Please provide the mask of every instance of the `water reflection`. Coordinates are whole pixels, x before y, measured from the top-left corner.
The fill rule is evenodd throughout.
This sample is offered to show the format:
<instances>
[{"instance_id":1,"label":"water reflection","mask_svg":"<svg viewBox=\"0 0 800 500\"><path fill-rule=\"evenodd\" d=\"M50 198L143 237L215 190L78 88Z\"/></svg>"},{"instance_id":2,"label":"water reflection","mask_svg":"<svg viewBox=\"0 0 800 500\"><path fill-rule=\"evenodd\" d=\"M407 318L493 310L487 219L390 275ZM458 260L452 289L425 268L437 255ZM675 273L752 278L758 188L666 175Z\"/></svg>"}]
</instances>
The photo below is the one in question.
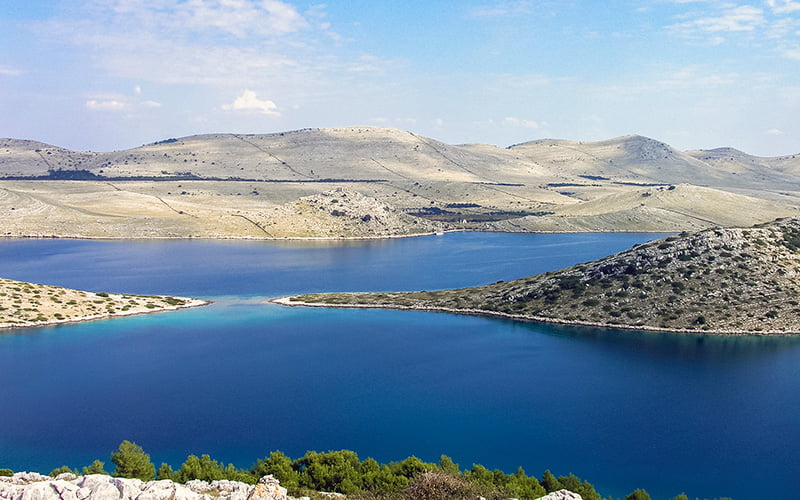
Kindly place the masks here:
<instances>
[{"instance_id":1,"label":"water reflection","mask_svg":"<svg viewBox=\"0 0 800 500\"><path fill-rule=\"evenodd\" d=\"M584 341L592 341L609 348L620 349L641 355L660 358L675 358L684 360L709 362L720 361L728 362L770 356L780 352L800 349L800 335L778 335L774 336L756 335L712 335L640 331L623 329L523 323L524 327L538 334L542 333L577 339Z\"/></svg>"}]
</instances>

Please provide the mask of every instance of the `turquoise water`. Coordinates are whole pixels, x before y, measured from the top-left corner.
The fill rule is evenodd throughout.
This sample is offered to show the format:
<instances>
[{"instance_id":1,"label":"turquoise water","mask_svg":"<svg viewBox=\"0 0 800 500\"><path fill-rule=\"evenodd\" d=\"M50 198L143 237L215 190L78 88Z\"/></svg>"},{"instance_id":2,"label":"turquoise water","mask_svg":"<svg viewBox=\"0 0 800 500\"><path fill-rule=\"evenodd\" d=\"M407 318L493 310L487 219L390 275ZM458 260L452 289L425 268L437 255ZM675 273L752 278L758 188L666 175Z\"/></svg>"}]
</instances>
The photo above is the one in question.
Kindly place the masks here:
<instances>
[{"instance_id":1,"label":"turquoise water","mask_svg":"<svg viewBox=\"0 0 800 500\"><path fill-rule=\"evenodd\" d=\"M108 463L110 454L124 438L141 444L157 464L164 460L176 467L190 454L208 453L218 460L246 467L276 448L296 458L308 450L351 449L384 462L415 455L433 462L444 452L465 468L474 462L512 472L520 465L537 476L547 467L558 475L572 472L594 483L602 494L621 497L640 486L660 500L685 491L690 497L732 496L737 499L797 498L800 457L800 338L718 337L681 336L554 326L424 312L290 308L263 303L263 298L301 292L337 290L413 290L475 285L524 276L600 257L658 236L635 234L575 235L513 235L468 233L412 239L338 244L182 241L164 242L54 241L0 241L0 276L94 290L202 296L216 300L207 308L13 332L0 336L0 467L48 471L63 464L81 467L98 458Z\"/></svg>"}]
</instances>

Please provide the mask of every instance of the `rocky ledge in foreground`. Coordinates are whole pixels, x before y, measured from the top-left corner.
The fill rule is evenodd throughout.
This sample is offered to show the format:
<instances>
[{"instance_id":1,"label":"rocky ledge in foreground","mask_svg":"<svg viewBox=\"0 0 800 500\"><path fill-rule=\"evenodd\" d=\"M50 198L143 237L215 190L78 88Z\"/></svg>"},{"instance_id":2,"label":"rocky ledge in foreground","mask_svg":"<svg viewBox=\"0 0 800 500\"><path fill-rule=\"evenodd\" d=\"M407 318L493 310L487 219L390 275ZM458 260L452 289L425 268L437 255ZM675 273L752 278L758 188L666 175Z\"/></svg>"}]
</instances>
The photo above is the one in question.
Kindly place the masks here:
<instances>
[{"instance_id":1,"label":"rocky ledge in foreground","mask_svg":"<svg viewBox=\"0 0 800 500\"><path fill-rule=\"evenodd\" d=\"M80 476L69 473L62 474L54 478L34 473L17 473L10 477L0 477L0 498L10 500L212 500L290 500L286 489L280 486L278 480L269 475L261 478L256 486L234 481L222 480L210 482L195 480L182 484L167 480L144 482L138 479L116 478L100 474Z\"/></svg>"},{"instance_id":2,"label":"rocky ledge in foreground","mask_svg":"<svg viewBox=\"0 0 800 500\"><path fill-rule=\"evenodd\" d=\"M0 499L9 500L294 500L272 475L264 476L254 485L228 480L219 480L210 482L194 480L181 484L168 480L161 480L145 482L138 479L116 478L100 474L79 476L69 473L62 474L54 478L34 473L21 472L9 477L0 477ZM540 500L582 500L581 495L565 490L559 490L540 498ZM345 497L337 493L320 493L329 498Z\"/></svg>"},{"instance_id":3,"label":"rocky ledge in foreground","mask_svg":"<svg viewBox=\"0 0 800 500\"><path fill-rule=\"evenodd\" d=\"M0 278L0 328L18 328L107 318L109 317L157 312L206 305L207 301L181 297L159 296L148 296L99 292L90 292L46 285L35 284Z\"/></svg>"},{"instance_id":4,"label":"rocky ledge in foreground","mask_svg":"<svg viewBox=\"0 0 800 500\"><path fill-rule=\"evenodd\" d=\"M787 334L800 332L800 219L791 218L747 228L718 228L678 235L636 246L629 250L595 261L540 275L479 287L429 292L317 294L279 299L282 304L413 309L496 315L519 319L646 330L730 334Z\"/></svg>"}]
</instances>

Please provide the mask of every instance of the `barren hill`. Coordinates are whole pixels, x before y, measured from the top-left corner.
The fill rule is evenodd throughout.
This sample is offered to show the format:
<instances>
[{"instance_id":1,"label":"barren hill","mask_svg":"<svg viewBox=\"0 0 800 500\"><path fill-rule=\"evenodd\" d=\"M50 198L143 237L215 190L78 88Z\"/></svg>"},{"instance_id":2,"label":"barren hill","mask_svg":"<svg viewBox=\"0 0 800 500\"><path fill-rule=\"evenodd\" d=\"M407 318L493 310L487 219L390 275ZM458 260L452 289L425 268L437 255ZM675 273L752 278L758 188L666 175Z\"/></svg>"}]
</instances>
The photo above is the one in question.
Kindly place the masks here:
<instances>
[{"instance_id":1,"label":"barren hill","mask_svg":"<svg viewBox=\"0 0 800 500\"><path fill-rule=\"evenodd\" d=\"M460 313L498 315L530 320L657 330L723 333L757 333L761 334L800 333L800 219L787 219L748 228L708 229L651 242L603 259L540 275L480 287L430 292L332 294L316 294L285 299L280 303L300 305L330 305L439 310Z\"/></svg>"},{"instance_id":2,"label":"barren hill","mask_svg":"<svg viewBox=\"0 0 800 500\"><path fill-rule=\"evenodd\" d=\"M69 235L161 237L268 237L247 220L305 197L343 188L409 215L447 224L450 229L575 231L621 230L668 231L735 224L744 225L798 214L800 157L758 158L728 149L684 153L656 140L634 135L596 142L541 140L504 148L482 144L450 145L405 131L374 127L327 128L258 135L218 134L169 139L128 150L103 153L77 152L33 141L0 139L0 214L8 222L4 235ZM98 227L76 233L75 225ZM328 228L315 235L320 236L338 231ZM731 203L731 193L742 196Z\"/></svg>"}]
</instances>

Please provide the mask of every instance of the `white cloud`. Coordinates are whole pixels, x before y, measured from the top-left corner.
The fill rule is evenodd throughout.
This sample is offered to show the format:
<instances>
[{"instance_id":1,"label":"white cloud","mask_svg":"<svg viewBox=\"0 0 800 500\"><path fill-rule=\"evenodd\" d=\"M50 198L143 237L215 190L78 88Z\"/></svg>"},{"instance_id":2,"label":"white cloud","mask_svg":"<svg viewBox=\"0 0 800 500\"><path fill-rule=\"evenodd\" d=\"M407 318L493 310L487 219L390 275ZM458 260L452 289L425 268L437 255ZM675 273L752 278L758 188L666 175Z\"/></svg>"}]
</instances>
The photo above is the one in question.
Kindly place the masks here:
<instances>
[{"instance_id":1,"label":"white cloud","mask_svg":"<svg viewBox=\"0 0 800 500\"><path fill-rule=\"evenodd\" d=\"M767 130L766 133L768 135L776 136L780 136L784 135L784 132L782 130L775 128L774 128Z\"/></svg>"},{"instance_id":2,"label":"white cloud","mask_svg":"<svg viewBox=\"0 0 800 500\"><path fill-rule=\"evenodd\" d=\"M6 66L2 65L0 65L0 76L19 76L23 74L24 73L20 70Z\"/></svg>"},{"instance_id":3,"label":"white cloud","mask_svg":"<svg viewBox=\"0 0 800 500\"><path fill-rule=\"evenodd\" d=\"M518 117L506 117L503 121L505 124L517 127L536 129L540 127L539 123L535 121L517 118Z\"/></svg>"},{"instance_id":4,"label":"white cloud","mask_svg":"<svg viewBox=\"0 0 800 500\"><path fill-rule=\"evenodd\" d=\"M223 110L250 112L254 112L274 116L280 116L277 106L272 100L263 100L259 99L253 90L245 89L242 94L236 98L232 104L227 104L222 106Z\"/></svg>"},{"instance_id":5,"label":"white cloud","mask_svg":"<svg viewBox=\"0 0 800 500\"><path fill-rule=\"evenodd\" d=\"M774 13L779 14L786 14L798 11L800 11L800 2L792 0L767 0L767 3Z\"/></svg>"},{"instance_id":6,"label":"white cloud","mask_svg":"<svg viewBox=\"0 0 800 500\"><path fill-rule=\"evenodd\" d=\"M786 58L796 60L800 60L800 48L795 48L791 49L784 49L783 54Z\"/></svg>"},{"instance_id":7,"label":"white cloud","mask_svg":"<svg viewBox=\"0 0 800 500\"><path fill-rule=\"evenodd\" d=\"M669 26L668 28L676 32L695 36L698 32L703 33L748 32L765 23L764 14L762 9L748 5L742 5L740 6L728 6L721 12L715 15L711 15L680 23Z\"/></svg>"},{"instance_id":8,"label":"white cloud","mask_svg":"<svg viewBox=\"0 0 800 500\"><path fill-rule=\"evenodd\" d=\"M746 43L748 49L760 50L764 49L785 58L797 59L797 41L800 36L800 0L763 0L763 8L756 5L742 4L727 1L707 0L695 9L676 16L679 22L666 26L666 29L676 35L711 45L719 45L731 40ZM662 0L674 3L684 3L689 0Z\"/></svg>"},{"instance_id":9,"label":"white cloud","mask_svg":"<svg viewBox=\"0 0 800 500\"><path fill-rule=\"evenodd\" d=\"M502 17L512 15L530 14L534 9L534 5L532 1L528 0L510 0L506 1L497 1L493 3L476 6L471 11L472 15L478 17Z\"/></svg>"},{"instance_id":10,"label":"white cloud","mask_svg":"<svg viewBox=\"0 0 800 500\"><path fill-rule=\"evenodd\" d=\"M93 111L125 111L128 107L128 103L120 100L104 100L90 99L85 102L86 108Z\"/></svg>"},{"instance_id":11,"label":"white cloud","mask_svg":"<svg viewBox=\"0 0 800 500\"><path fill-rule=\"evenodd\" d=\"M87 7L71 18L56 18L39 26L42 35L89 49L89 57L100 70L114 77L128 78L146 82L226 85L244 87L263 80L313 81L320 69L339 62L328 57L329 29L323 33L291 4L276 0L149 0L145 2L132 0L87 0ZM324 7L318 6L309 10L314 20L325 15Z\"/></svg>"},{"instance_id":12,"label":"white cloud","mask_svg":"<svg viewBox=\"0 0 800 500\"><path fill-rule=\"evenodd\" d=\"M114 23L125 23L129 30L135 30L139 27L152 33L170 33L174 35L184 35L190 32L217 32L240 37L259 34L269 36L281 35L298 31L308 27L307 21L292 5L278 0L151 0L146 2L131 0L92 0L91 5L93 17Z\"/></svg>"},{"instance_id":13,"label":"white cloud","mask_svg":"<svg viewBox=\"0 0 800 500\"><path fill-rule=\"evenodd\" d=\"M161 108L161 103L151 100L141 100L142 91L139 86L135 87L133 96L114 93L99 93L87 96L85 103L85 107L89 110L93 111L114 112L131 112L141 108L146 109Z\"/></svg>"}]
</instances>

